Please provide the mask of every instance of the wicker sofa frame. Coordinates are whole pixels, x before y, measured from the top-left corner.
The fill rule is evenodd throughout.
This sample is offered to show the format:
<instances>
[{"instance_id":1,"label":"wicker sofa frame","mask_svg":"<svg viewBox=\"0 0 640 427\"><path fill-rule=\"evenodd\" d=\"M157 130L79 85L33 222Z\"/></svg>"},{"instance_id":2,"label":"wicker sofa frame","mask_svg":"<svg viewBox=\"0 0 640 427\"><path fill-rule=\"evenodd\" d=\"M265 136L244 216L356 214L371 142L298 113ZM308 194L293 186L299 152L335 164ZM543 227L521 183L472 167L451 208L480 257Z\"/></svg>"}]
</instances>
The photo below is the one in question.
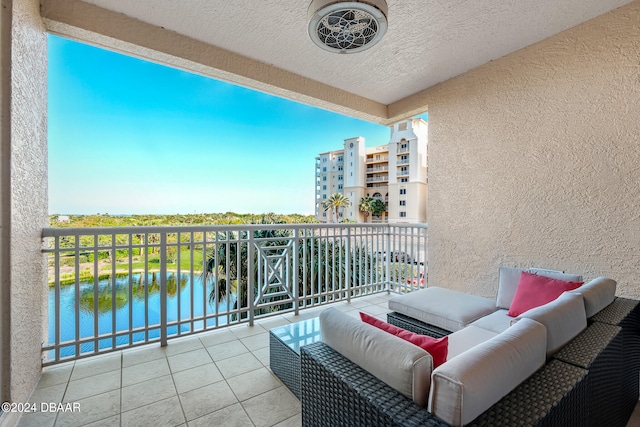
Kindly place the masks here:
<instances>
[{"instance_id":1,"label":"wicker sofa frame","mask_svg":"<svg viewBox=\"0 0 640 427\"><path fill-rule=\"evenodd\" d=\"M633 409L630 402L638 402L637 380L640 370L640 305L638 301L618 299L591 319L588 328L570 342L539 370L470 424L474 426L549 426L570 425L593 426L605 425L625 427ZM323 343L319 342L301 348L301 388L302 420L304 426L446 426L446 423L347 359ZM388 322L419 333L439 337L448 332L396 313L389 313ZM635 379L635 389L630 383L629 378Z\"/></svg>"}]
</instances>

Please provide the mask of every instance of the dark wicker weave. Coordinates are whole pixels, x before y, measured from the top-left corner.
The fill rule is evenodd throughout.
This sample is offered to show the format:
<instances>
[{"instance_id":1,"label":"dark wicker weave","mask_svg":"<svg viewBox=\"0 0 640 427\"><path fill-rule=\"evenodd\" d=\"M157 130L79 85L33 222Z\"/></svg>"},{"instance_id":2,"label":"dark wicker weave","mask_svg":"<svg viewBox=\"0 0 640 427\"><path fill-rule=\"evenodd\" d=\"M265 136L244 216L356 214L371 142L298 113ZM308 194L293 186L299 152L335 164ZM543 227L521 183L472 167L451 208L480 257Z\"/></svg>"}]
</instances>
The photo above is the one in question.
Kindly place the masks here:
<instances>
[{"instance_id":1,"label":"dark wicker weave","mask_svg":"<svg viewBox=\"0 0 640 427\"><path fill-rule=\"evenodd\" d=\"M325 344L318 342L301 348L302 371L301 380L302 422L303 426L325 426L329 427L348 426L364 426L368 427L383 426L424 426L431 427L449 425L432 414L338 353Z\"/></svg>"},{"instance_id":2,"label":"dark wicker weave","mask_svg":"<svg viewBox=\"0 0 640 427\"><path fill-rule=\"evenodd\" d=\"M638 402L638 396L640 391L638 379L640 374L640 301L623 298L617 298L614 302L591 318L592 321L618 326L622 327L623 356L624 362L624 372L623 387L621 405L621 418L629 418L635 407Z\"/></svg>"},{"instance_id":3,"label":"dark wicker weave","mask_svg":"<svg viewBox=\"0 0 640 427\"><path fill-rule=\"evenodd\" d=\"M437 338L450 334L451 332L433 325L428 324L402 314L395 312L391 312L387 314L387 322L391 324L418 334L431 336Z\"/></svg>"},{"instance_id":4,"label":"dark wicker weave","mask_svg":"<svg viewBox=\"0 0 640 427\"><path fill-rule=\"evenodd\" d=\"M301 365L300 356L296 352L270 332L270 367L273 373L277 375L280 379L292 392L300 400L300 377Z\"/></svg>"},{"instance_id":5,"label":"dark wicker weave","mask_svg":"<svg viewBox=\"0 0 640 427\"><path fill-rule=\"evenodd\" d=\"M621 327L595 322L562 348L553 358L588 370L587 385L588 390L587 397L588 414L587 423L581 425L600 426L625 426L628 418L622 412L622 405L623 381L624 377Z\"/></svg>"},{"instance_id":6,"label":"dark wicker weave","mask_svg":"<svg viewBox=\"0 0 640 427\"><path fill-rule=\"evenodd\" d=\"M586 403L586 378L588 371L556 360L552 360L470 424L477 427L494 426L547 426L551 427L562 426L584 426L587 412Z\"/></svg>"}]
</instances>

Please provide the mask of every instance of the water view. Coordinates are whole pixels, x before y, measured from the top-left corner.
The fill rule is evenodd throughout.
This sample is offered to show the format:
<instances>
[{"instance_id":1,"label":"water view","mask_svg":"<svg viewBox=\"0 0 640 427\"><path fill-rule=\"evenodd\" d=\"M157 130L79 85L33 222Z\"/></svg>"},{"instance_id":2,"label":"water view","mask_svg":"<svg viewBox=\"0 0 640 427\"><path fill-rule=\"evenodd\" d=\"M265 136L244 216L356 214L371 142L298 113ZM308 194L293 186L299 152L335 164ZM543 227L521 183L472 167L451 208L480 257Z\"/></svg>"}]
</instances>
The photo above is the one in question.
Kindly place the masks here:
<instances>
[{"instance_id":1,"label":"water view","mask_svg":"<svg viewBox=\"0 0 640 427\"><path fill-rule=\"evenodd\" d=\"M130 276L125 274L115 278L115 293L111 278L99 280L97 292L94 292L94 282L80 282L79 286L61 286L60 291L60 342L75 341L76 321L79 326L79 339L92 337L97 329L97 335L110 334L113 330L124 333L116 337L116 346L122 346L145 340L145 332L150 340L160 336L160 286L159 273L148 273L145 281L145 274L135 273ZM204 285L202 277L196 275L182 274L168 273L167 280L167 323L202 316L206 306L207 314L224 313L229 306L233 307L234 300L220 302L217 306L208 302L208 297L212 284ZM49 292L49 311L48 328L49 344L55 344L55 320L56 316L55 289L51 288ZM180 333L203 329L204 325L202 319L180 325ZM61 348L61 357L75 355L76 347L72 345ZM113 338L106 338L98 341L99 349L110 348L113 344ZM81 344L81 353L94 351L94 342ZM227 324L227 316L206 321L209 328L215 320L221 325ZM168 336L178 335L178 325L168 326ZM128 332L131 330L144 327L149 326L149 331ZM97 322L93 321L97 312ZM76 313L76 300L79 308Z\"/></svg>"}]
</instances>

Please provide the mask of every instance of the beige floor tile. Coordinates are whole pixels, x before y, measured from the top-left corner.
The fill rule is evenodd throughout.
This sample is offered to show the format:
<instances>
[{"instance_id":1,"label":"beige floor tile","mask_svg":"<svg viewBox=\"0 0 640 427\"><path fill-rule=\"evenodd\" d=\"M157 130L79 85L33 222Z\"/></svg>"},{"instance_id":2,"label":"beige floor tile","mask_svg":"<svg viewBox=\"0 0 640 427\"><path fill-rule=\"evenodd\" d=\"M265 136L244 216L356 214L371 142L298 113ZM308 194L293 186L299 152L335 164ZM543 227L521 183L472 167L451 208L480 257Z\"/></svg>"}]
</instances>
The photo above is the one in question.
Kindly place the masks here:
<instances>
[{"instance_id":1,"label":"beige floor tile","mask_svg":"<svg viewBox=\"0 0 640 427\"><path fill-rule=\"evenodd\" d=\"M203 348L203 346L201 342L197 336L193 336L191 337L181 338L170 340L164 350L168 358L170 356Z\"/></svg>"},{"instance_id":2,"label":"beige floor tile","mask_svg":"<svg viewBox=\"0 0 640 427\"><path fill-rule=\"evenodd\" d=\"M119 426L120 424L120 414L118 414L118 415L100 420L95 422L84 425L82 426L85 427L112 427Z\"/></svg>"},{"instance_id":3,"label":"beige floor tile","mask_svg":"<svg viewBox=\"0 0 640 427\"><path fill-rule=\"evenodd\" d=\"M269 334L266 332L259 334L255 335L241 339L242 344L246 347L251 351L270 346L269 345Z\"/></svg>"},{"instance_id":4,"label":"beige floor tile","mask_svg":"<svg viewBox=\"0 0 640 427\"><path fill-rule=\"evenodd\" d=\"M246 427L253 426L253 424L248 416L240 404L236 402L236 404L226 407L217 411L192 420L188 422L189 427L209 427L213 426L236 427Z\"/></svg>"},{"instance_id":5,"label":"beige floor tile","mask_svg":"<svg viewBox=\"0 0 640 427\"><path fill-rule=\"evenodd\" d=\"M166 358L167 354L166 347L160 347L159 344L155 343L132 349L125 350L121 353L123 358L122 363L122 367L129 367L135 365L144 363L155 360Z\"/></svg>"},{"instance_id":6,"label":"beige floor tile","mask_svg":"<svg viewBox=\"0 0 640 427\"><path fill-rule=\"evenodd\" d=\"M173 374L173 378L178 394L182 393L220 381L224 379L222 375L214 363L212 361L211 363L199 366Z\"/></svg>"},{"instance_id":7,"label":"beige floor tile","mask_svg":"<svg viewBox=\"0 0 640 427\"><path fill-rule=\"evenodd\" d=\"M41 377L37 386L37 388L44 388L55 385L68 383L75 363L68 363L61 365L48 367L44 368Z\"/></svg>"},{"instance_id":8,"label":"beige floor tile","mask_svg":"<svg viewBox=\"0 0 640 427\"><path fill-rule=\"evenodd\" d=\"M270 349L271 348L267 347L266 348L262 348L254 351L252 353L265 367L269 367L270 361Z\"/></svg>"},{"instance_id":9,"label":"beige floor tile","mask_svg":"<svg viewBox=\"0 0 640 427\"><path fill-rule=\"evenodd\" d=\"M230 341L237 340L237 337L228 329L221 329L223 330L218 330L201 334L200 334L199 338L201 342L204 347L208 347L217 345L225 343Z\"/></svg>"},{"instance_id":10,"label":"beige floor tile","mask_svg":"<svg viewBox=\"0 0 640 427\"><path fill-rule=\"evenodd\" d=\"M115 371L121 369L121 362L122 356L120 352L111 354L96 356L78 361L75 363L71 377L71 381L88 377L107 372Z\"/></svg>"},{"instance_id":11,"label":"beige floor tile","mask_svg":"<svg viewBox=\"0 0 640 427\"><path fill-rule=\"evenodd\" d=\"M288 419L301 412L301 407L300 403L290 391L284 386L283 386L242 402L242 406L246 411L254 424L258 427L269 427Z\"/></svg>"},{"instance_id":12,"label":"beige floor tile","mask_svg":"<svg viewBox=\"0 0 640 427\"><path fill-rule=\"evenodd\" d=\"M59 413L56 422L56 427L79 426L119 415L120 411L120 390L113 390L106 393L93 396L78 401L80 408L80 412L69 412Z\"/></svg>"},{"instance_id":13,"label":"beige floor tile","mask_svg":"<svg viewBox=\"0 0 640 427\"><path fill-rule=\"evenodd\" d=\"M302 425L302 420L301 413L298 414L273 426L275 427L301 427Z\"/></svg>"},{"instance_id":14,"label":"beige floor tile","mask_svg":"<svg viewBox=\"0 0 640 427\"><path fill-rule=\"evenodd\" d=\"M234 404L238 402L235 396L226 382L221 381L216 383L187 392L179 395L180 401L188 422L190 421Z\"/></svg>"},{"instance_id":15,"label":"beige floor tile","mask_svg":"<svg viewBox=\"0 0 640 427\"><path fill-rule=\"evenodd\" d=\"M241 355L226 359L216 362L217 367L226 379L263 367L262 363L250 353L246 353Z\"/></svg>"},{"instance_id":16,"label":"beige floor tile","mask_svg":"<svg viewBox=\"0 0 640 427\"><path fill-rule=\"evenodd\" d=\"M633 412L631 416L626 425L626 427L640 427L640 401L635 407Z\"/></svg>"},{"instance_id":17,"label":"beige floor tile","mask_svg":"<svg viewBox=\"0 0 640 427\"><path fill-rule=\"evenodd\" d=\"M291 323L288 319L282 316L278 316L274 317L262 320L259 321L259 325L268 331L269 330L276 327L286 325Z\"/></svg>"},{"instance_id":18,"label":"beige floor tile","mask_svg":"<svg viewBox=\"0 0 640 427\"><path fill-rule=\"evenodd\" d=\"M171 375L156 378L129 386L122 388L122 411L127 411L153 403L162 400L164 400L177 395Z\"/></svg>"},{"instance_id":19,"label":"beige floor tile","mask_svg":"<svg viewBox=\"0 0 640 427\"><path fill-rule=\"evenodd\" d=\"M212 362L212 359L208 352L203 348L167 357L172 374L173 373L210 363Z\"/></svg>"},{"instance_id":20,"label":"beige floor tile","mask_svg":"<svg viewBox=\"0 0 640 427\"><path fill-rule=\"evenodd\" d=\"M117 371L111 371L93 376L70 381L67 388L62 401L65 402L76 402L82 399L114 390L119 390L121 386L121 373L118 369Z\"/></svg>"},{"instance_id":21,"label":"beige floor tile","mask_svg":"<svg viewBox=\"0 0 640 427\"><path fill-rule=\"evenodd\" d=\"M38 404L36 412L23 413L16 427L53 427L57 416L56 412L41 412Z\"/></svg>"},{"instance_id":22,"label":"beige floor tile","mask_svg":"<svg viewBox=\"0 0 640 427\"><path fill-rule=\"evenodd\" d=\"M206 348L212 359L212 360L216 362L227 358L236 356L242 354L250 352L239 339L234 339L236 340L225 343L212 346Z\"/></svg>"},{"instance_id":23,"label":"beige floor tile","mask_svg":"<svg viewBox=\"0 0 640 427\"><path fill-rule=\"evenodd\" d=\"M37 388L32 394L28 402L42 403L40 402L62 402L63 397L67 387L67 383L50 386L43 388Z\"/></svg>"},{"instance_id":24,"label":"beige floor tile","mask_svg":"<svg viewBox=\"0 0 640 427\"><path fill-rule=\"evenodd\" d=\"M376 305L368 305L370 306L365 306L360 309L360 311L362 311L375 316L375 315L386 314L386 313L392 311L387 308Z\"/></svg>"},{"instance_id":25,"label":"beige floor tile","mask_svg":"<svg viewBox=\"0 0 640 427\"><path fill-rule=\"evenodd\" d=\"M122 369L122 386L124 387L151 379L171 374L166 357L161 359L153 360L138 364L126 367Z\"/></svg>"},{"instance_id":26,"label":"beige floor tile","mask_svg":"<svg viewBox=\"0 0 640 427\"><path fill-rule=\"evenodd\" d=\"M232 390L235 394L239 401L243 401L279 387L282 386L281 381L266 368L262 368L227 379L227 381Z\"/></svg>"},{"instance_id":27,"label":"beige floor tile","mask_svg":"<svg viewBox=\"0 0 640 427\"><path fill-rule=\"evenodd\" d=\"M230 328L230 331L239 339L258 334L263 333L268 331L259 324L255 324L254 326L243 325L237 326Z\"/></svg>"},{"instance_id":28,"label":"beige floor tile","mask_svg":"<svg viewBox=\"0 0 640 427\"><path fill-rule=\"evenodd\" d=\"M172 427L184 424L185 420L178 396L174 396L167 399L163 400L128 411L121 413L121 427L134 427L145 426L162 427L160 426Z\"/></svg>"}]
</instances>

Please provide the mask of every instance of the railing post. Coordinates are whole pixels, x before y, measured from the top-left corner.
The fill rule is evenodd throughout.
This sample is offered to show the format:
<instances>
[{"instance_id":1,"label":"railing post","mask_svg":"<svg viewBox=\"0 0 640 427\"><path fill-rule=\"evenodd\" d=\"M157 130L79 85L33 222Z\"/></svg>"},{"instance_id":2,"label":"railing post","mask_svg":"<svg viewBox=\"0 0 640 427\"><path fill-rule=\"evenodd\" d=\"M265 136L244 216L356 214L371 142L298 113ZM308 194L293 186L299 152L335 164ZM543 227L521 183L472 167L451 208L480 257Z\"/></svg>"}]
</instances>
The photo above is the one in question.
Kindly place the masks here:
<instances>
[{"instance_id":1,"label":"railing post","mask_svg":"<svg viewBox=\"0 0 640 427\"><path fill-rule=\"evenodd\" d=\"M161 232L160 235L160 342L163 347L167 345L167 236L166 232Z\"/></svg>"},{"instance_id":2,"label":"railing post","mask_svg":"<svg viewBox=\"0 0 640 427\"><path fill-rule=\"evenodd\" d=\"M345 247L345 277L347 297L347 302L350 303L351 297L351 277L350 272L351 268L350 262L351 258L350 256L351 252L350 247L351 249L350 238L350 230L352 229L348 225L346 228L347 233Z\"/></svg>"},{"instance_id":3,"label":"railing post","mask_svg":"<svg viewBox=\"0 0 640 427\"><path fill-rule=\"evenodd\" d=\"M255 277L253 273L254 269L254 254L255 250L254 246L253 233L251 230L247 230L248 237L247 246L248 244L247 253L248 258L247 263L247 299L249 311L249 325L252 326L254 325L254 295ZM258 284L259 286L262 284Z\"/></svg>"},{"instance_id":4,"label":"railing post","mask_svg":"<svg viewBox=\"0 0 640 427\"><path fill-rule=\"evenodd\" d=\"M391 290L391 273L390 269L391 257L391 248L390 229L390 225L387 223L385 227L386 232L385 233L385 277L385 282L387 287L387 291L390 292Z\"/></svg>"},{"instance_id":5,"label":"railing post","mask_svg":"<svg viewBox=\"0 0 640 427\"><path fill-rule=\"evenodd\" d=\"M293 253L293 266L291 274L291 282L293 296L294 314L297 316L299 313L299 282L298 277L299 267L299 246L300 248L299 234L300 228L294 228Z\"/></svg>"}]
</instances>

